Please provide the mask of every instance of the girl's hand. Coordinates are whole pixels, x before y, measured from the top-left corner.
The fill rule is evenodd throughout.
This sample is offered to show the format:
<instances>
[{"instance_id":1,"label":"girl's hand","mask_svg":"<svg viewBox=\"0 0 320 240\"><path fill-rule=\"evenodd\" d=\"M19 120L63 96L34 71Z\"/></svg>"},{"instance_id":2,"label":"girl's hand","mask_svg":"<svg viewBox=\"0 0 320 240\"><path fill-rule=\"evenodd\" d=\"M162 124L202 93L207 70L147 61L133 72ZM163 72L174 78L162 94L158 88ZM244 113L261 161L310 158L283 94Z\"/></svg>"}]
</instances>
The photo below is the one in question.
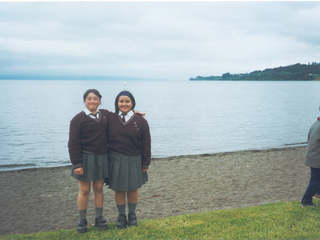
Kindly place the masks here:
<instances>
[{"instance_id":1,"label":"girl's hand","mask_svg":"<svg viewBox=\"0 0 320 240\"><path fill-rule=\"evenodd\" d=\"M136 110L134 110L134 113L136 114L143 115L141 116L145 117L146 113L142 113Z\"/></svg>"},{"instance_id":2,"label":"girl's hand","mask_svg":"<svg viewBox=\"0 0 320 240\"><path fill-rule=\"evenodd\" d=\"M83 175L83 168L81 167L74 170L74 171L76 175Z\"/></svg>"},{"instance_id":3,"label":"girl's hand","mask_svg":"<svg viewBox=\"0 0 320 240\"><path fill-rule=\"evenodd\" d=\"M143 173L147 171L149 169L142 169L142 171Z\"/></svg>"}]
</instances>

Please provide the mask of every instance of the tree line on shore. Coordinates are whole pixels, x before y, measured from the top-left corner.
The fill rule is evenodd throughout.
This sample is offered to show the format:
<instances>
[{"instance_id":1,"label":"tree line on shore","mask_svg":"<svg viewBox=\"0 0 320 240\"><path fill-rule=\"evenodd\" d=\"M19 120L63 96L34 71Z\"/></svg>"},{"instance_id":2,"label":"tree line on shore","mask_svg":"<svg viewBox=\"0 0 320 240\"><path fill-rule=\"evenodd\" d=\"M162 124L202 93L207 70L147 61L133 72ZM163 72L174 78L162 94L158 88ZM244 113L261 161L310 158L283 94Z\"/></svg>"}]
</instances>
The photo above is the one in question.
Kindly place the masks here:
<instances>
[{"instance_id":1,"label":"tree line on shore","mask_svg":"<svg viewBox=\"0 0 320 240\"><path fill-rule=\"evenodd\" d=\"M245 81L264 80L264 81L268 80L291 81L307 81L320 80L320 63L313 62L308 64L302 64L298 63L296 64L283 67L282 66L275 68L270 68L263 70L257 70L250 73L240 74L230 74L229 72L225 73L221 76L207 76L209 77L198 76L195 78L190 78L189 81Z\"/></svg>"}]
</instances>

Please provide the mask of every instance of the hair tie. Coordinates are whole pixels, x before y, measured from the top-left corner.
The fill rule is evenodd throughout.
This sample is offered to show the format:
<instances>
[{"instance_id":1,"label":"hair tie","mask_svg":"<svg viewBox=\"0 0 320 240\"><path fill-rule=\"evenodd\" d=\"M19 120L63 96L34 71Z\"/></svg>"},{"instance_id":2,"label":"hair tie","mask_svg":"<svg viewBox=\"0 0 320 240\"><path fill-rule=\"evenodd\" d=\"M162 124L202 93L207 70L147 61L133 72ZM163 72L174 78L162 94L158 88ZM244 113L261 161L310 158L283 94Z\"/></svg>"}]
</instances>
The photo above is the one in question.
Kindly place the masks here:
<instances>
[{"instance_id":1,"label":"hair tie","mask_svg":"<svg viewBox=\"0 0 320 240\"><path fill-rule=\"evenodd\" d=\"M125 91L121 92L121 94L119 96L119 97L125 95L123 96L128 96L131 100L131 96L129 92Z\"/></svg>"}]
</instances>

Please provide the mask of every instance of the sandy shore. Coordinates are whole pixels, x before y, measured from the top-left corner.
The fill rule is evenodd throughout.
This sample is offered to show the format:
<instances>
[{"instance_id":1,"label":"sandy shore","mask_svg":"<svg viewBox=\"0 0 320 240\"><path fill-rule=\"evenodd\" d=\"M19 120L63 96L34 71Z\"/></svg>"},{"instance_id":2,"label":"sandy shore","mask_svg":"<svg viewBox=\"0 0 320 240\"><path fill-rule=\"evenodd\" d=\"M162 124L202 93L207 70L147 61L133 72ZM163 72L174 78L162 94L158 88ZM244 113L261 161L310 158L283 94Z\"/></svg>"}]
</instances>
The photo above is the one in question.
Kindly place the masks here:
<instances>
[{"instance_id":1,"label":"sandy shore","mask_svg":"<svg viewBox=\"0 0 320 240\"><path fill-rule=\"evenodd\" d=\"M138 219L151 219L171 216L188 213L227 208L232 208L284 201L300 201L308 184L309 178L309 168L304 165L304 157L306 146L297 147L212 154L173 157L153 160L149 169L149 182L140 189L140 198L137 208ZM63 228L76 228L76 223L78 219L77 203L78 185L77 181L70 177L70 167L32 169L0 172L1 189L0 194L0 220L1 224L0 235L15 233L24 233L44 231ZM113 191L105 187L104 215L108 223L115 222L117 217L117 212L113 197ZM87 219L89 223L94 223L94 213L93 194L90 194Z\"/></svg>"}]
</instances>

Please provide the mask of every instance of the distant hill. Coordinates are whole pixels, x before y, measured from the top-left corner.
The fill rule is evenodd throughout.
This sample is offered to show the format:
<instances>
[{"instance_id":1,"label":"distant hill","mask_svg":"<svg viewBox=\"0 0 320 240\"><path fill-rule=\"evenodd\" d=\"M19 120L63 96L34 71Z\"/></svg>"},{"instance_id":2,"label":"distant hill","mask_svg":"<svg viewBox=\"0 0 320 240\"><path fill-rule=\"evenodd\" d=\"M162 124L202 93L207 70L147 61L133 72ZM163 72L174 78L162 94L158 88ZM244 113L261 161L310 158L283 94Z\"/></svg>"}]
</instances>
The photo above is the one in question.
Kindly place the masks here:
<instances>
[{"instance_id":1,"label":"distant hill","mask_svg":"<svg viewBox=\"0 0 320 240\"><path fill-rule=\"evenodd\" d=\"M272 80L285 81L305 81L320 80L320 63L313 62L312 64L302 64L298 63L296 64L283 67L279 67L271 69L266 69L262 71L260 70L254 71L250 73L240 74L235 74L225 73L221 76L210 76L208 77L198 76L195 78L190 78L189 81L252 81L257 80L268 81Z\"/></svg>"}]
</instances>

